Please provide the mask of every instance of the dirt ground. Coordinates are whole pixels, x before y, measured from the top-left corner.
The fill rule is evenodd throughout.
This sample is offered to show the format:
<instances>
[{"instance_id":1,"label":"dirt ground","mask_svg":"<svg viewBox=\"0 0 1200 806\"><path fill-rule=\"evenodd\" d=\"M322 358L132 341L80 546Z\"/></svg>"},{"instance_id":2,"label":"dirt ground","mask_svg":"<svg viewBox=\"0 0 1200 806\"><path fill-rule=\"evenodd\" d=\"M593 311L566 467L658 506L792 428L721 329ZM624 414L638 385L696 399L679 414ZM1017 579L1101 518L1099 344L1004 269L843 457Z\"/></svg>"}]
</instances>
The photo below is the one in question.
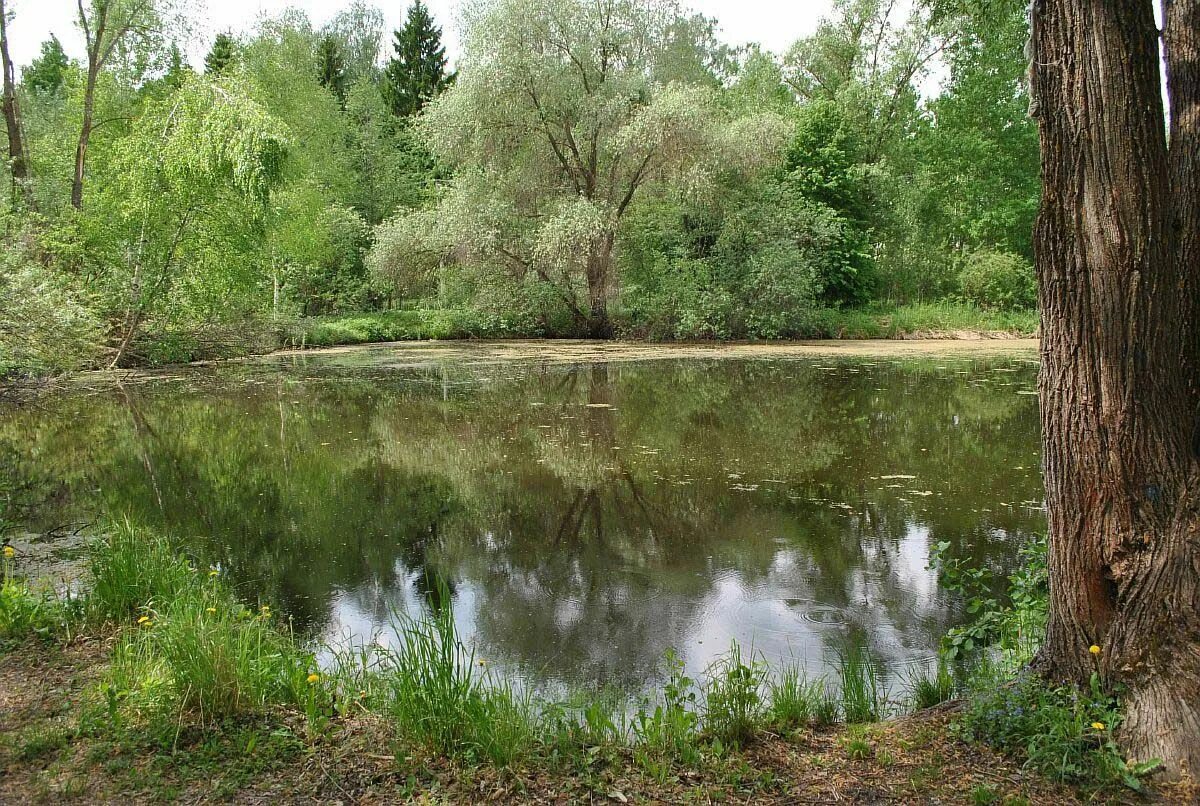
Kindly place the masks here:
<instances>
[{"instance_id":1,"label":"dirt ground","mask_svg":"<svg viewBox=\"0 0 1200 806\"><path fill-rule=\"evenodd\" d=\"M395 744L378 717L338 718L314 735L298 714L274 713L240 724L200 730L183 726L173 747L162 747L131 734L119 739L82 716L100 695L98 687L114 638L76 639L63 648L29 644L0 656L0 803L118 803L183 802L384 804L393 802L564 804L585 803L912 804L1067 804L1084 802L1076 792L1048 782L990 750L958 741L948 727L954 716L952 705L878 725L762 736L749 747L690 769L677 764L653 774L625 748L604 748L579 760L501 770L451 761Z\"/></svg>"}]
</instances>

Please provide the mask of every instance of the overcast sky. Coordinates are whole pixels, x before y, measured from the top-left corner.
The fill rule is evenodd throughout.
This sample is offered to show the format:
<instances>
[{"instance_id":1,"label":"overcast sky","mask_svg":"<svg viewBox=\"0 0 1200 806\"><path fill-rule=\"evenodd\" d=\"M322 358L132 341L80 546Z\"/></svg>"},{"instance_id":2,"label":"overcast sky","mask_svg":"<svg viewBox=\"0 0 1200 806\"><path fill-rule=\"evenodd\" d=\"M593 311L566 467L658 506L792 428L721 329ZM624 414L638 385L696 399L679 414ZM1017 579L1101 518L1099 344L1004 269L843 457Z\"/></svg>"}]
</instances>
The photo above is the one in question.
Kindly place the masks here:
<instances>
[{"instance_id":1,"label":"overcast sky","mask_svg":"<svg viewBox=\"0 0 1200 806\"><path fill-rule=\"evenodd\" d=\"M798 38L813 31L818 20L833 5L831 0L683 0L692 8L719 21L724 38L733 45L756 41L771 51L783 52ZM239 32L250 30L259 16L274 14L288 7L296 7L305 11L316 25L320 26L349 4L349 0L207 0L195 16L203 20L201 28L190 43L180 43L192 64L198 66L217 32L228 30ZM26 65L38 54L40 43L55 33L71 56L83 56L82 39L74 23L76 6L74 0L11 0L7 4L15 16L9 31L11 56L18 65ZM454 29L455 11L459 0L425 0L444 32L445 40L452 59L456 53L457 35ZM383 9L389 28L397 27L410 0L375 3Z\"/></svg>"}]
</instances>

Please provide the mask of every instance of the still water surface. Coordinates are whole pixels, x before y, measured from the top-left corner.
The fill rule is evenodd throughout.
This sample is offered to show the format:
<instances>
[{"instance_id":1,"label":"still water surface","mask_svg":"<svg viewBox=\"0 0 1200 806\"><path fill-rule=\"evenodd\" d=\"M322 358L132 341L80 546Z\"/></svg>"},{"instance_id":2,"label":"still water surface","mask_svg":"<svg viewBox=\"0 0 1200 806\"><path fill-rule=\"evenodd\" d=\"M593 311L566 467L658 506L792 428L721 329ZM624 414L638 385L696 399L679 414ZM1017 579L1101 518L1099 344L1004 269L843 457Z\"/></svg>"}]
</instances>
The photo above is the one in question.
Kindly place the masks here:
<instances>
[{"instance_id":1,"label":"still water surface","mask_svg":"<svg viewBox=\"0 0 1200 806\"><path fill-rule=\"evenodd\" d=\"M174 532L203 562L221 565L249 601L269 603L314 640L392 642L391 615L427 606L435 577L445 580L460 630L490 664L540 686L613 686L635 691L651 684L665 650L675 648L694 677L735 639L773 662L791 658L819 674L849 643L867 646L896 679L933 657L939 636L961 619L961 606L927 568L930 546L946 540L949 554L1007 571L1022 541L1043 528L1034 356L901 358L753 357L590 362L536 358L498 360L484 348L443 351L413 347L285 357L144 376L118 387L64 394L33 407L0 410L0 435L52 478L52 492L33 526L43 529L112 512Z\"/></svg>"}]
</instances>

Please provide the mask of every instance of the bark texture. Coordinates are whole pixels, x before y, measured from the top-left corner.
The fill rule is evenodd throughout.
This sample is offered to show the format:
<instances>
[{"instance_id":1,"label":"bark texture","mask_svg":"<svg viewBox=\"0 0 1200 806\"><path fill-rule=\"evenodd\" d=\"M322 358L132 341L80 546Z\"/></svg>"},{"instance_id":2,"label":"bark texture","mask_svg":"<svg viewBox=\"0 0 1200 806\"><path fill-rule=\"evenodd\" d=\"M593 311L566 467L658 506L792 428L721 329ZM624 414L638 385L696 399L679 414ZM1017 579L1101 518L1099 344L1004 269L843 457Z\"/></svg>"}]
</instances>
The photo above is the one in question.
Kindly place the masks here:
<instances>
[{"instance_id":1,"label":"bark texture","mask_svg":"<svg viewBox=\"0 0 1200 806\"><path fill-rule=\"evenodd\" d=\"M7 8L4 0L0 0L0 71L2 71L2 104L8 142L8 160L16 197L23 199L29 206L33 206L32 188L29 183L28 163L24 145L20 111L16 91L14 66L9 54Z\"/></svg>"},{"instance_id":2,"label":"bark texture","mask_svg":"<svg viewBox=\"0 0 1200 806\"><path fill-rule=\"evenodd\" d=\"M1198 0L1168 1L1167 53L1171 66L1172 134L1168 145L1159 74L1159 38L1151 0L1035 0L1032 17L1034 63L1031 75L1041 134L1043 197L1035 237L1043 336L1040 387L1050 540L1050 617L1039 665L1050 678L1084 683L1097 672L1108 686L1123 686L1126 717L1120 737L1127 753L1137 760L1162 759L1170 775L1200 774L1200 435L1197 431L1196 246L1197 34Z\"/></svg>"}]
</instances>

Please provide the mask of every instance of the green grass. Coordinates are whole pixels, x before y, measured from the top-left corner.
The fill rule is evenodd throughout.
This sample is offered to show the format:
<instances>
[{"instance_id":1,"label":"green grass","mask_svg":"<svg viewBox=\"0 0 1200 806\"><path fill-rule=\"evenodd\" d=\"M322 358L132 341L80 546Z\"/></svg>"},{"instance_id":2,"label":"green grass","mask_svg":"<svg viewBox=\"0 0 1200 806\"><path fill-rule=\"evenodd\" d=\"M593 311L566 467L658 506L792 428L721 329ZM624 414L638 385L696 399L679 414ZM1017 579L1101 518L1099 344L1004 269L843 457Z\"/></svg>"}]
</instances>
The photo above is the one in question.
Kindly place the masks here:
<instances>
[{"instance_id":1,"label":"green grass","mask_svg":"<svg viewBox=\"0 0 1200 806\"><path fill-rule=\"evenodd\" d=\"M124 622L169 606L178 606L181 600L200 592L197 582L199 569L178 556L169 542L160 536L137 529L128 520L110 525L106 538L90 547L88 558L88 574L89 588L86 600L87 614L96 622Z\"/></svg>"},{"instance_id":2,"label":"green grass","mask_svg":"<svg viewBox=\"0 0 1200 806\"><path fill-rule=\"evenodd\" d=\"M847 723L858 724L878 721L886 715L886 702L887 696L882 675L882 671L866 649L854 646L838 657L842 713Z\"/></svg>"},{"instance_id":3,"label":"green grass","mask_svg":"<svg viewBox=\"0 0 1200 806\"><path fill-rule=\"evenodd\" d=\"M1070 686L1053 687L1026 671L1013 680L1005 670L984 664L976 672L965 712L957 727L967 739L982 741L1023 760L1027 766L1054 780L1098 790L1117 790L1123 785L1137 790L1141 788L1140 778L1154 771L1160 765L1156 762L1130 766L1123 759L1114 737L1121 720L1119 705L1116 699L1102 691L1098 680L1094 678L1089 691Z\"/></svg>"},{"instance_id":4,"label":"green grass","mask_svg":"<svg viewBox=\"0 0 1200 806\"><path fill-rule=\"evenodd\" d=\"M761 724L766 707L764 695L768 670L765 662L754 658L744 659L739 644L733 642L729 651L715 661L707 670L708 683L705 694L705 727L710 735L728 745L739 746L751 740Z\"/></svg>"},{"instance_id":5,"label":"green grass","mask_svg":"<svg viewBox=\"0 0 1200 806\"><path fill-rule=\"evenodd\" d=\"M983 310L968 304L944 302L893 306L879 304L862 309L816 309L807 316L801 337L820 339L886 339L970 332L1001 333L1006 335L1032 337L1038 329L1039 319L1036 311L1001 312Z\"/></svg>"},{"instance_id":6,"label":"green grass","mask_svg":"<svg viewBox=\"0 0 1200 806\"><path fill-rule=\"evenodd\" d=\"M1017 336L1033 336L1038 329L1038 314L1033 311L1004 312L986 311L967 304L943 302L895 306L880 304L862 309L814 309L799 318L802 323L794 337L813 339L883 339L944 334L962 331L1000 333ZM533 326L471 309L414 308L410 309L325 316L301 320L289 344L318 347L411 340L489 338L534 338L563 335L543 332ZM618 313L613 316L617 334L629 331Z\"/></svg>"},{"instance_id":7,"label":"green grass","mask_svg":"<svg viewBox=\"0 0 1200 806\"><path fill-rule=\"evenodd\" d=\"M13 555L0 557L0 649L34 637L48 641L69 632L72 622L72 603L59 598L48 588L31 583L18 575L18 559Z\"/></svg>"},{"instance_id":8,"label":"green grass","mask_svg":"<svg viewBox=\"0 0 1200 806\"><path fill-rule=\"evenodd\" d=\"M945 660L940 657L934 670L924 669L913 673L908 681L911 703L916 710L934 707L955 697L958 686Z\"/></svg>"},{"instance_id":9,"label":"green grass","mask_svg":"<svg viewBox=\"0 0 1200 806\"><path fill-rule=\"evenodd\" d=\"M335 716L366 712L385 722L391 741L442 757L502 767L536 764L587 770L599 754L627 755L660 783L750 742L762 731L796 731L844 720L854 726L886 718L890 706L880 667L864 649L850 648L838 660L836 686L808 678L793 664L773 675L764 662L734 644L695 681L686 675L682 659L667 653L661 687L637 703L582 692L560 702L517 687L482 664L460 637L448 606L397 619L398 648L364 648L341 655L330 670L317 670L315 657L266 606L243 604L220 573L200 566L176 552L167 538L121 523L91 549L89 564L93 585L82 601L67 603L34 592L14 577L8 560L0 600L0 634L12 637L34 635L41 624L55 633L92 624L115 625L120 632L111 662L87 699L80 730L96 740L128 748L177 747L184 732L192 748L212 738L233 736L247 724L282 712L298 715L312 736L323 732ZM957 729L965 739L992 744L1054 779L1099 789L1121 785L1135 786L1148 769L1125 766L1112 736L1120 721L1118 703L1095 686L1088 692L1051 688L1027 675L1012 681L1009 663L979 664ZM957 691L946 665L910 682L911 697L920 706L936 705ZM24 759L51 755L67 741L58 729L23 737L20 754ZM872 757L875 750L856 726L845 749L851 761ZM245 741L261 741L252 730Z\"/></svg>"}]
</instances>

